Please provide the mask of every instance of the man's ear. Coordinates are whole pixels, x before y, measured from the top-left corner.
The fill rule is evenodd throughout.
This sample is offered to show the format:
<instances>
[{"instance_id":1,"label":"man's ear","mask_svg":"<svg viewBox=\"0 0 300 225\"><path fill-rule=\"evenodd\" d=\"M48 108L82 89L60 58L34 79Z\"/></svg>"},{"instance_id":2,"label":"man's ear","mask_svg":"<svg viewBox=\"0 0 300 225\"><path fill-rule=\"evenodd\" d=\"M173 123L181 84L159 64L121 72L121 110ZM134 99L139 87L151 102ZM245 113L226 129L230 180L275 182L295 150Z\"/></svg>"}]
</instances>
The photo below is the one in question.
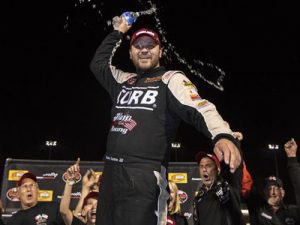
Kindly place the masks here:
<instances>
[{"instance_id":1,"label":"man's ear","mask_svg":"<svg viewBox=\"0 0 300 225\"><path fill-rule=\"evenodd\" d=\"M16 196L19 200L20 198L20 188L18 187L16 187Z\"/></svg>"},{"instance_id":2,"label":"man's ear","mask_svg":"<svg viewBox=\"0 0 300 225\"><path fill-rule=\"evenodd\" d=\"M161 58L162 57L163 49L164 48L160 48L159 54L159 58Z\"/></svg>"},{"instance_id":3,"label":"man's ear","mask_svg":"<svg viewBox=\"0 0 300 225\"><path fill-rule=\"evenodd\" d=\"M280 188L282 197L282 199L285 195L285 189L283 189L282 187Z\"/></svg>"},{"instance_id":4,"label":"man's ear","mask_svg":"<svg viewBox=\"0 0 300 225\"><path fill-rule=\"evenodd\" d=\"M129 50L129 55L131 60L132 60L132 56L131 47Z\"/></svg>"},{"instance_id":5,"label":"man's ear","mask_svg":"<svg viewBox=\"0 0 300 225\"><path fill-rule=\"evenodd\" d=\"M219 168L217 168L218 172L218 175L220 175L221 169Z\"/></svg>"}]
</instances>

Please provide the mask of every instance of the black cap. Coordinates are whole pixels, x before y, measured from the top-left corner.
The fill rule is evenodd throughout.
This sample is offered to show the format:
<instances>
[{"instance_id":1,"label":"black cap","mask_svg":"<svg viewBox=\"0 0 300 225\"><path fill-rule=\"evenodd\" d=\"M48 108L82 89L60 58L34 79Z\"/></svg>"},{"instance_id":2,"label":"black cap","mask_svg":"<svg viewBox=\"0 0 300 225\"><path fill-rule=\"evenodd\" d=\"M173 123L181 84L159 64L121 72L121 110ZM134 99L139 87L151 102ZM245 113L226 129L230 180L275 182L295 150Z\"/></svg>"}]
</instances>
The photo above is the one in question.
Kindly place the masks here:
<instances>
[{"instance_id":1,"label":"black cap","mask_svg":"<svg viewBox=\"0 0 300 225\"><path fill-rule=\"evenodd\" d=\"M28 178L34 180L32 181L37 182L37 178L36 177L33 173L27 172L26 174L25 172L17 182L17 185L18 187L22 185L24 179Z\"/></svg>"},{"instance_id":2,"label":"black cap","mask_svg":"<svg viewBox=\"0 0 300 225\"><path fill-rule=\"evenodd\" d=\"M269 177L265 179L265 188L266 188L272 185L279 187L283 187L283 183L282 183L281 179L275 176L269 176Z\"/></svg>"},{"instance_id":3,"label":"black cap","mask_svg":"<svg viewBox=\"0 0 300 225\"><path fill-rule=\"evenodd\" d=\"M88 194L84 199L82 207L83 209L86 204L87 206L88 199L93 198L97 200L99 195L99 193L94 191L89 192Z\"/></svg>"},{"instance_id":4,"label":"black cap","mask_svg":"<svg viewBox=\"0 0 300 225\"><path fill-rule=\"evenodd\" d=\"M221 167L220 162L215 154L209 154L205 152L201 151L197 153L195 157L196 162L199 164L201 163L199 162L203 159L202 158L206 157L211 159L216 165L219 170L221 170Z\"/></svg>"}]
</instances>

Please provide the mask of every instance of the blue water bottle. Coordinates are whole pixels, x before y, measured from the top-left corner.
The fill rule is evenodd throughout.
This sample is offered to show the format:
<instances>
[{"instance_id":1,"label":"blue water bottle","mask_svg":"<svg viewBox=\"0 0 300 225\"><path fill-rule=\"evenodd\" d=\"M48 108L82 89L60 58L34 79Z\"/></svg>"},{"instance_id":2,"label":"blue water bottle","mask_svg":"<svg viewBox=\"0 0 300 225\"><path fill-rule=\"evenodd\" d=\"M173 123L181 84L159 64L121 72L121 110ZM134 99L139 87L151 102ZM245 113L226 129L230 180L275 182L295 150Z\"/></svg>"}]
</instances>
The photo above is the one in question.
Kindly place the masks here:
<instances>
[{"instance_id":1,"label":"blue water bottle","mask_svg":"<svg viewBox=\"0 0 300 225\"><path fill-rule=\"evenodd\" d=\"M122 15L125 19L127 21L128 25L132 25L136 20L139 15L139 13L135 12L131 12L127 11L129 12L124 12Z\"/></svg>"}]
</instances>

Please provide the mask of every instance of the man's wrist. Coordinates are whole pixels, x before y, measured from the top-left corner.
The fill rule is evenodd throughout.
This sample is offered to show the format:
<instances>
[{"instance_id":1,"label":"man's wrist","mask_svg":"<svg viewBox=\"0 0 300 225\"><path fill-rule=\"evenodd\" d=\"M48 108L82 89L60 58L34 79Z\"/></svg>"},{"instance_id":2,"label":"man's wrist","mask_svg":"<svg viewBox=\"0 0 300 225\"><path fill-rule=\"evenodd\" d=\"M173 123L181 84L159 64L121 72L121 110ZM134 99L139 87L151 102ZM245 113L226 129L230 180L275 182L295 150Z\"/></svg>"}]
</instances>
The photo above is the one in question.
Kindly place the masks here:
<instances>
[{"instance_id":1,"label":"man's wrist","mask_svg":"<svg viewBox=\"0 0 300 225\"><path fill-rule=\"evenodd\" d=\"M67 180L66 183L71 186L73 186L75 183L75 181L73 180Z\"/></svg>"}]
</instances>

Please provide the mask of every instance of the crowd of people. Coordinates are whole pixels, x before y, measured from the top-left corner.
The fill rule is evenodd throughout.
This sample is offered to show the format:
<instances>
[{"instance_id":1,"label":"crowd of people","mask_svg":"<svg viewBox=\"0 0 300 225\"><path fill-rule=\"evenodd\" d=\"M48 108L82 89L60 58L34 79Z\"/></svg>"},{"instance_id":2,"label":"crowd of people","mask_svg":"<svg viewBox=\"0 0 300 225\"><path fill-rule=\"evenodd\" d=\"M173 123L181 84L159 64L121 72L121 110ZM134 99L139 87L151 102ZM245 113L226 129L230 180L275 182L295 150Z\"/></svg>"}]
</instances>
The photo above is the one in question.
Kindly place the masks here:
<instances>
[{"instance_id":1,"label":"crowd of people","mask_svg":"<svg viewBox=\"0 0 300 225\"><path fill-rule=\"evenodd\" d=\"M192 206L193 210L193 225L241 225L245 224L243 216L241 212L241 201L245 202L249 211L251 225L300 225L300 165L297 159L297 145L294 139L290 139L284 146L287 158L287 173L291 180L295 194L296 204L292 205L284 202L285 191L283 182L280 178L272 175L265 178L264 191L259 191L256 187L252 177L248 170L245 174L245 164L241 164L237 170L233 173L226 171L226 165L219 161L215 154L211 154L204 152L198 152L194 160L198 163L199 175L201 182L194 197ZM20 203L20 210L12 215L6 224L9 225L34 225L39 224L64 225L95 225L97 218L97 210L99 191L101 188L101 177L96 175L92 169L87 170L82 179L82 184L81 195L75 208L70 208L72 188L78 173L80 173L80 160L78 159L76 163L70 166L66 171L66 182L62 198L60 203L42 203L38 202L38 196L39 186L36 176L30 172L25 173L16 183L18 196ZM168 210L165 225L188 225L188 221L181 211L180 199L178 193L178 187L176 183L169 179L168 183L169 195L167 208ZM251 181L250 187L243 191L244 184L243 179L246 174L248 183ZM0 200L0 213L4 213L4 208ZM0 224L4 225L1 219ZM263 197L260 193L264 193Z\"/></svg>"},{"instance_id":2,"label":"crowd of people","mask_svg":"<svg viewBox=\"0 0 300 225\"><path fill-rule=\"evenodd\" d=\"M79 160L66 171L67 177L63 196L60 203L39 203L37 198L39 186L35 175L29 172L24 174L17 183L18 196L20 200L20 210L11 217L7 225L65 224L112 225L162 225L187 224L186 218L182 215L178 198L177 185L166 178L168 162L170 158L171 144L181 121L188 122L212 142L212 153L200 152L196 155L201 183L193 202L193 225L245 225L241 211L242 198L246 200L251 216L251 225L262 225L266 224L285 225L300 224L300 198L299 194L300 182L300 168L297 158L297 143L292 139L283 145L288 159L288 172L295 190L297 205L293 206L284 204L283 199L285 191L281 180L274 176L269 176L261 201L256 200L255 186L247 169L240 145L241 133L232 131L229 124L221 117L214 104L200 96L196 87L182 71L167 70L159 63L163 53L163 46L157 33L147 28L139 29L131 35L129 56L136 69L136 72L124 72L113 65L113 56L132 25L122 16L114 18L113 23L114 30L104 39L96 51L90 65L91 70L101 85L107 90L113 103L111 113L112 126L109 131L106 154L103 159L105 163L101 183L92 170L88 170L83 178L81 196L75 209L69 208L74 178L80 170Z\"/></svg>"}]
</instances>

